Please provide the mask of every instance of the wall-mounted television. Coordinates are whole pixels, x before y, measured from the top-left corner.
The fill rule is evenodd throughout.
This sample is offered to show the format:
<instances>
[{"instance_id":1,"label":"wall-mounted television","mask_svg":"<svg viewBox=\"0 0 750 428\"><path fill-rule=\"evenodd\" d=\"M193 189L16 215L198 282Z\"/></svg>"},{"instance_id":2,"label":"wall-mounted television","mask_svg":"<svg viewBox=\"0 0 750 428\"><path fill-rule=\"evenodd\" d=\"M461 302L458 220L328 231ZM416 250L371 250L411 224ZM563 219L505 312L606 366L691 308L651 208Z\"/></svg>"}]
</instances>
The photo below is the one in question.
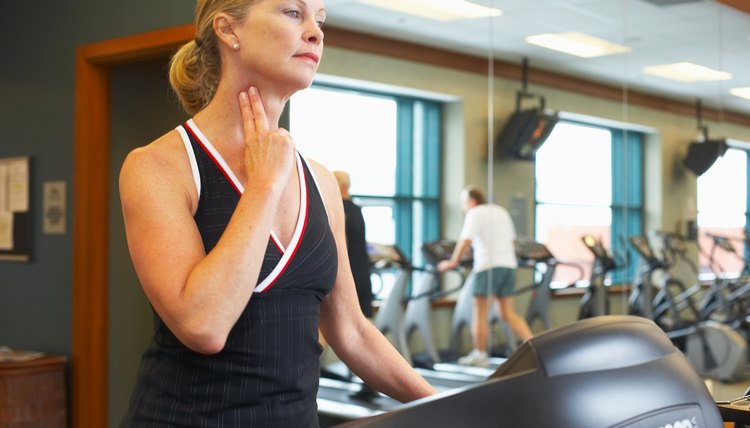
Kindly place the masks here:
<instances>
[{"instance_id":1,"label":"wall-mounted television","mask_svg":"<svg viewBox=\"0 0 750 428\"><path fill-rule=\"evenodd\" d=\"M507 120L497 138L495 144L496 152L507 157L526 160L533 160L536 152L548 137L558 120L558 112L547 109L536 108L525 110L517 110Z\"/></svg>"},{"instance_id":2,"label":"wall-mounted television","mask_svg":"<svg viewBox=\"0 0 750 428\"><path fill-rule=\"evenodd\" d=\"M724 155L728 147L725 139L716 139L690 143L687 155L682 163L698 176L706 172L715 162L718 158Z\"/></svg>"}]
</instances>

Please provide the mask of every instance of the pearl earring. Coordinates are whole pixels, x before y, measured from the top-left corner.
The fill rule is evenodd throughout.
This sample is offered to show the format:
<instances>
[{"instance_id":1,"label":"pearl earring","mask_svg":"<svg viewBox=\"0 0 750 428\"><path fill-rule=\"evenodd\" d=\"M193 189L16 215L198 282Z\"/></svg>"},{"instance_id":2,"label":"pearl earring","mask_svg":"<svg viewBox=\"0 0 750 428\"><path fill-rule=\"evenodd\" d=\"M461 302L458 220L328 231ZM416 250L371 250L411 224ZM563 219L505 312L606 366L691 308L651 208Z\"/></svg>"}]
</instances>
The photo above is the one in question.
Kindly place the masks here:
<instances>
[{"instance_id":1,"label":"pearl earring","mask_svg":"<svg viewBox=\"0 0 750 428\"><path fill-rule=\"evenodd\" d=\"M232 45L232 49L237 50L239 49L239 45L238 43L235 43Z\"/></svg>"}]
</instances>

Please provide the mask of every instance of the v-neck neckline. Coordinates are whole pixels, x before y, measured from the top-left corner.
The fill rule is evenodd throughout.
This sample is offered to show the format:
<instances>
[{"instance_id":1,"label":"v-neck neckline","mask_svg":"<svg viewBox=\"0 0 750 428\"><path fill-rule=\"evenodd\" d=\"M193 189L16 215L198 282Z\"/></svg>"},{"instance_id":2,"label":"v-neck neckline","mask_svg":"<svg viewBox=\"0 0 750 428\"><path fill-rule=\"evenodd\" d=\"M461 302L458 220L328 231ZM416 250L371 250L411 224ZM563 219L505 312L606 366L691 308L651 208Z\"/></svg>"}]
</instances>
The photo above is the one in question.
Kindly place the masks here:
<instances>
[{"instance_id":1,"label":"v-neck neckline","mask_svg":"<svg viewBox=\"0 0 750 428\"><path fill-rule=\"evenodd\" d=\"M294 231L287 247L283 245L275 231L271 230L270 237L277 247L282 256L279 262L269 276L258 284L256 291L263 291L288 264L300 243L304 230L308 209L307 186L303 165L300 154L296 152L296 163L300 190L299 199L299 210ZM239 195L244 194L244 187L217 149L196 125L192 118L185 123L187 128L225 176ZM264 287L265 281L269 282Z\"/></svg>"}]
</instances>

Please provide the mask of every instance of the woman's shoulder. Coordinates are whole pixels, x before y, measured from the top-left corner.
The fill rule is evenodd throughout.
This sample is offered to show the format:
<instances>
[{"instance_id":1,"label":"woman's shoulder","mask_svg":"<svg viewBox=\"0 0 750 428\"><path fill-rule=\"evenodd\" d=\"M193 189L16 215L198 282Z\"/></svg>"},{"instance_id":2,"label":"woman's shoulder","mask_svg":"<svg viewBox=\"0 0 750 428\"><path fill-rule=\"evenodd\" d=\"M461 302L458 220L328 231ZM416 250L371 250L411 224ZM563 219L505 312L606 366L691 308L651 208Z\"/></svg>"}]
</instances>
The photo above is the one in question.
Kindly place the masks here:
<instances>
[{"instance_id":1,"label":"woman's shoulder","mask_svg":"<svg viewBox=\"0 0 750 428\"><path fill-rule=\"evenodd\" d=\"M326 206L331 207L339 207L338 210L343 210L343 207L341 195L337 180L332 172L323 165L316 161L306 157L304 157L305 161L313 174L319 190L325 201ZM333 210L334 214L337 210Z\"/></svg>"},{"instance_id":2,"label":"woman's shoulder","mask_svg":"<svg viewBox=\"0 0 750 428\"><path fill-rule=\"evenodd\" d=\"M132 169L140 170L143 169L149 169L166 170L173 173L175 168L179 168L181 156L179 152L185 152L185 148L180 135L176 130L171 130L148 144L134 149L128 153L123 166L123 170Z\"/></svg>"},{"instance_id":3,"label":"woman's shoulder","mask_svg":"<svg viewBox=\"0 0 750 428\"><path fill-rule=\"evenodd\" d=\"M194 193L191 168L185 146L179 133L175 130L171 130L147 145L133 149L127 156L122 165L119 178L121 190L131 189L137 193L143 192L145 188L158 188L161 192L169 190L183 194L191 195Z\"/></svg>"},{"instance_id":4,"label":"woman's shoulder","mask_svg":"<svg viewBox=\"0 0 750 428\"><path fill-rule=\"evenodd\" d=\"M311 171L315 178L318 185L322 187L321 190L327 190L333 187L338 191L338 185L334 175L330 170L317 161L302 155L304 159Z\"/></svg>"}]
</instances>

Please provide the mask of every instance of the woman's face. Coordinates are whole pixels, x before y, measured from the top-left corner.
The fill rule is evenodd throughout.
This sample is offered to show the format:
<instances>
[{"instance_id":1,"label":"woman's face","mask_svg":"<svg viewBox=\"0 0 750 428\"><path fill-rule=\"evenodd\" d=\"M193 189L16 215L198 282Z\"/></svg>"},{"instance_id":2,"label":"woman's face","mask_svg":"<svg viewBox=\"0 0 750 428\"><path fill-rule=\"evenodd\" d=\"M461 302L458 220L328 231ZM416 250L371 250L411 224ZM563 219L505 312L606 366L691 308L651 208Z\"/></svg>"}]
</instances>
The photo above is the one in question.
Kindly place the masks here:
<instances>
[{"instance_id":1,"label":"woman's face","mask_svg":"<svg viewBox=\"0 0 750 428\"><path fill-rule=\"evenodd\" d=\"M311 84L321 58L323 49L323 33L321 28L326 17L323 0L259 0L251 6L245 21L236 26L235 31L239 39L241 61L251 75L255 84L265 84L280 85L286 90L294 91L306 88Z\"/></svg>"}]
</instances>

